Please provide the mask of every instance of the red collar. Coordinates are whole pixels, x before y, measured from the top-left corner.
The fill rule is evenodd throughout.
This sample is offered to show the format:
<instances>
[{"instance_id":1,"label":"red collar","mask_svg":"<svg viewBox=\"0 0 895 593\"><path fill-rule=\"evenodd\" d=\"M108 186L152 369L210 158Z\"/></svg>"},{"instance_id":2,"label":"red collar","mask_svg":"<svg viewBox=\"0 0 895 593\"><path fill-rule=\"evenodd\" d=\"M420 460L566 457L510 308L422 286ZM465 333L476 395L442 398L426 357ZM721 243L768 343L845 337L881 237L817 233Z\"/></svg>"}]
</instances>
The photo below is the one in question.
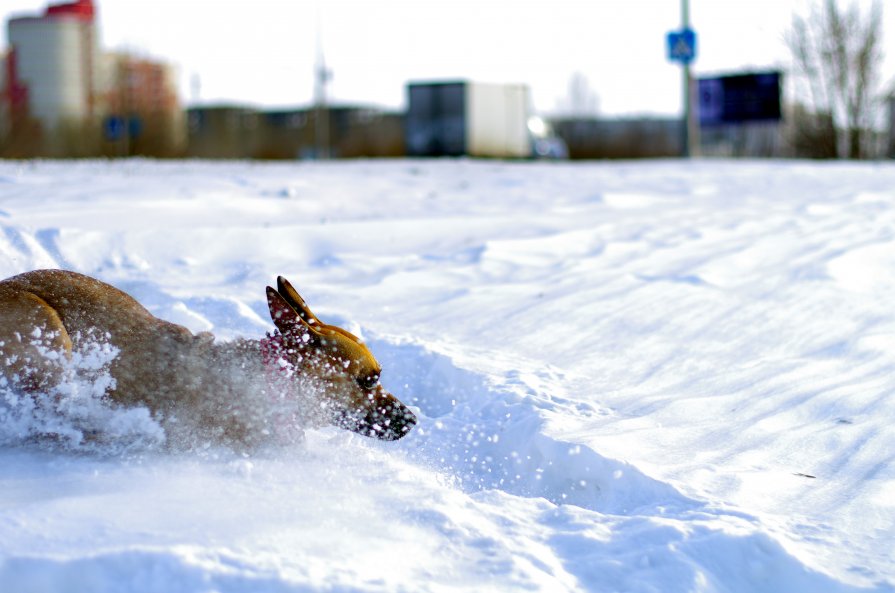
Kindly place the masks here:
<instances>
[{"instance_id":1,"label":"red collar","mask_svg":"<svg viewBox=\"0 0 895 593\"><path fill-rule=\"evenodd\" d=\"M262 362L267 372L273 371L284 372L291 375L294 370L293 365L287 361L283 354L286 349L283 337L280 333L276 332L273 334L268 334L260 340L260 346Z\"/></svg>"},{"instance_id":2,"label":"red collar","mask_svg":"<svg viewBox=\"0 0 895 593\"><path fill-rule=\"evenodd\" d=\"M282 335L276 332L260 340L260 349L267 385L267 397L271 407L271 428L278 441L285 442L293 442L297 439L301 439L302 431L298 420L293 413L289 411L290 405L283 406L287 401L299 397L297 381L298 370L295 366L286 356L288 349Z\"/></svg>"}]
</instances>

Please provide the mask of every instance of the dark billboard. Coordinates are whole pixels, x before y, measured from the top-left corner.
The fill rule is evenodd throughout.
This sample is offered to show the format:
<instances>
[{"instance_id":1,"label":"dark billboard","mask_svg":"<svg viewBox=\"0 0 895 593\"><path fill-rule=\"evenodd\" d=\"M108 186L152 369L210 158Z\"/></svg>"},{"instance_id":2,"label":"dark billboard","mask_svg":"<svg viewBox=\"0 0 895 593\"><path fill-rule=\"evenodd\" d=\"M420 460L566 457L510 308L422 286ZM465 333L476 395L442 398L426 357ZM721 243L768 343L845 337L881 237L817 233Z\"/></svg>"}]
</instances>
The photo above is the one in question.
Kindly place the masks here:
<instances>
[{"instance_id":1,"label":"dark billboard","mask_svg":"<svg viewBox=\"0 0 895 593\"><path fill-rule=\"evenodd\" d=\"M466 154L466 124L467 120L466 105L466 82L454 83L416 83L408 85L409 100L406 121L406 143L408 154L412 156L439 157L444 156L462 156Z\"/></svg>"},{"instance_id":2,"label":"dark billboard","mask_svg":"<svg viewBox=\"0 0 895 593\"><path fill-rule=\"evenodd\" d=\"M736 124L754 121L775 121L781 119L781 73L772 72L732 75L698 80L699 112L700 126L712 126L728 124Z\"/></svg>"}]
</instances>

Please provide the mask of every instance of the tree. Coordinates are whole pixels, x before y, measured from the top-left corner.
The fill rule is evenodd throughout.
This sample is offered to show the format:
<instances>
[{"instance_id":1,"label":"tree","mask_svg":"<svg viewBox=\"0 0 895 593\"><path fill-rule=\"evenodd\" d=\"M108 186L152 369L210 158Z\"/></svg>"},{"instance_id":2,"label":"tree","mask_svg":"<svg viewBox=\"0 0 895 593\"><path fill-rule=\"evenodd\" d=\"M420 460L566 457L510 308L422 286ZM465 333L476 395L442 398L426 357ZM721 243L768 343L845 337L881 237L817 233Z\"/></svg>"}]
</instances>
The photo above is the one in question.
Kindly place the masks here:
<instances>
[{"instance_id":1,"label":"tree","mask_svg":"<svg viewBox=\"0 0 895 593\"><path fill-rule=\"evenodd\" d=\"M587 77L580 72L575 72L571 77L568 84L567 95L558 102L558 111L563 115L569 117L591 117L596 115L599 110L599 100L598 96L592 89Z\"/></svg>"},{"instance_id":2,"label":"tree","mask_svg":"<svg viewBox=\"0 0 895 593\"><path fill-rule=\"evenodd\" d=\"M879 0L874 0L867 15L863 15L854 1L845 9L841 9L835 0L822 0L822 5L813 7L808 17L794 15L792 27L784 37L794 59L797 71L807 80L815 113L832 119L837 136L838 153L849 158L863 158L867 156L878 106L877 88L879 80L879 67L882 62L882 6Z\"/></svg>"}]
</instances>

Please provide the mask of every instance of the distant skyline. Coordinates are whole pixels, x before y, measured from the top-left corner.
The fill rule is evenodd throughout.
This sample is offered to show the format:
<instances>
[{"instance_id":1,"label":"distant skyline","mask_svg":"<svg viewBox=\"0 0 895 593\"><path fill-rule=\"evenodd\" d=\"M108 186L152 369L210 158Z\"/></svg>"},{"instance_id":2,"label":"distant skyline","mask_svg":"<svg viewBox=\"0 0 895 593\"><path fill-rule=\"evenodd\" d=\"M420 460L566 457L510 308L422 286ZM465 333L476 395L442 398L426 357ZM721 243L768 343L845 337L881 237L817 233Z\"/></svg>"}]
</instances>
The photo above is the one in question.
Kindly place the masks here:
<instances>
[{"instance_id":1,"label":"distant skyline","mask_svg":"<svg viewBox=\"0 0 895 593\"><path fill-rule=\"evenodd\" d=\"M269 0L97 0L102 48L109 50L125 50L175 64L179 73L181 95L185 103L243 103L264 107L307 105L313 101L313 80L319 32L326 61L333 74L327 93L332 103L358 103L397 108L404 106L407 80L462 78L487 82L519 82L529 84L536 112L552 114L568 94L569 82L576 72L585 76L598 99L599 112L607 115L676 114L681 110L681 69L666 60L665 33L680 26L680 0L529 1L375 1L323 0L308 2ZM746 69L789 68L790 58L782 38L796 11L806 12L812 0L690 0L691 22L699 37L699 54L693 70L698 75L732 72ZM884 45L886 57L881 80L890 85L895 78L895 7L884 1ZM3 47L7 47L5 22L12 14L40 12L48 4L42 0L0 0L0 14L4 18ZM858 0L861 7L868 7L872 0Z\"/></svg>"}]
</instances>

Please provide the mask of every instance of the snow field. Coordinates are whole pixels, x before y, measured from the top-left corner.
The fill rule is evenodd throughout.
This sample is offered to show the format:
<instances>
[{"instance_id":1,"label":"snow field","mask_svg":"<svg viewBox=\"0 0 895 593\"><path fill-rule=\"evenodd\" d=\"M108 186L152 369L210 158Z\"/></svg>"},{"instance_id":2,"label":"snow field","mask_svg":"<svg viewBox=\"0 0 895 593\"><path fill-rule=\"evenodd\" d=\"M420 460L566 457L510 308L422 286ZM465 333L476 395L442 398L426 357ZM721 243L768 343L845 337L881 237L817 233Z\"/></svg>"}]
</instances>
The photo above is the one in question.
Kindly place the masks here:
<instances>
[{"instance_id":1,"label":"snow field","mask_svg":"<svg viewBox=\"0 0 895 593\"><path fill-rule=\"evenodd\" d=\"M514 164L456 161L324 163L309 165L126 162L122 163L0 163L0 273L7 276L37 267L63 267L94 275L131 293L160 317L225 338L261 336L269 328L262 288L283 273L323 319L363 335L382 364L384 386L419 410L423 422L410 436L396 443L379 443L333 429L309 430L303 444L271 447L248 456L212 446L203 451L167 452L156 447L158 426L138 411L109 410L92 391L68 398L69 415L30 417L0 397L0 584L13 591L402 591L483 590L603 591L891 591L895 582L893 351L895 324L887 289L895 284L895 169L888 165L705 161L602 164ZM119 439L98 450L77 441L83 418L109 426L125 423ZM67 444L35 442L32 435L53 419L75 435Z\"/></svg>"}]
</instances>

